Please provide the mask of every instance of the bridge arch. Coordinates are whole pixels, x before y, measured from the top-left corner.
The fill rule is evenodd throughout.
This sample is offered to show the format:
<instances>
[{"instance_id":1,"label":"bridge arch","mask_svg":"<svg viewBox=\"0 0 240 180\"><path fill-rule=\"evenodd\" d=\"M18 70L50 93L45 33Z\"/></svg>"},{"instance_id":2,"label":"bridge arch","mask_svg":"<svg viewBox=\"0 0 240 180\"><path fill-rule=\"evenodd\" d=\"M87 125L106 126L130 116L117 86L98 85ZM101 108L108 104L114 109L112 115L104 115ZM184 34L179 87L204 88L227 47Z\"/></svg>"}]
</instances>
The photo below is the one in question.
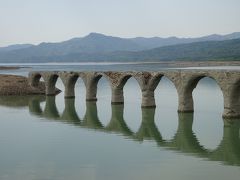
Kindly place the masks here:
<instances>
[{"instance_id":1,"label":"bridge arch","mask_svg":"<svg viewBox=\"0 0 240 180\"><path fill-rule=\"evenodd\" d=\"M38 73L30 73L29 76L29 81L31 82L29 82L31 86L36 87L38 86L41 78L43 78L42 74L37 72Z\"/></svg>"},{"instance_id":2,"label":"bridge arch","mask_svg":"<svg viewBox=\"0 0 240 180\"><path fill-rule=\"evenodd\" d=\"M172 77L167 74L161 73L157 73L159 74L154 75L151 79L148 86L149 86L149 90L151 91L155 91L158 86L161 82L163 78L164 78L170 82L174 87L175 90L177 91L178 88L175 81L174 81Z\"/></svg>"},{"instance_id":3,"label":"bridge arch","mask_svg":"<svg viewBox=\"0 0 240 180\"><path fill-rule=\"evenodd\" d=\"M195 88L192 93L194 105L194 111L195 111L194 115L193 130L198 139L200 143L201 141L201 145L210 151L218 147L220 142L223 135L223 131L222 127L223 127L222 113L224 108L223 103L224 103L223 92L218 82L218 78L216 81L214 78L204 77L199 80ZM212 136L213 131L215 135Z\"/></svg>"},{"instance_id":4,"label":"bridge arch","mask_svg":"<svg viewBox=\"0 0 240 180\"><path fill-rule=\"evenodd\" d=\"M196 88L200 80L204 78L209 78L214 80L222 92L223 94L223 89L221 84L218 79L218 77L213 75L204 73L202 74L197 74L199 73L194 74L190 73L192 74L187 74L182 81L181 84L177 89L179 96L179 106L178 111L181 112L193 112L194 110L193 94L193 90Z\"/></svg>"},{"instance_id":5,"label":"bridge arch","mask_svg":"<svg viewBox=\"0 0 240 180\"><path fill-rule=\"evenodd\" d=\"M120 76L119 83L118 87L120 88L124 88L125 85L130 78L135 78L133 79L138 80L131 74L127 74L125 75L121 77Z\"/></svg>"},{"instance_id":6,"label":"bridge arch","mask_svg":"<svg viewBox=\"0 0 240 180\"><path fill-rule=\"evenodd\" d=\"M80 73L72 72L68 73L66 72L62 72L64 73L60 73L60 79L61 79L63 83L65 88L64 97L67 98L74 98L75 96L75 85L78 79L82 79L84 83L85 87L86 87L86 86L83 75Z\"/></svg>"},{"instance_id":7,"label":"bridge arch","mask_svg":"<svg viewBox=\"0 0 240 180\"><path fill-rule=\"evenodd\" d=\"M161 72L153 72L148 75L150 76L147 76L143 77L144 82L145 80L144 88L142 88L142 95L143 93L142 99L143 99L142 103L142 107L148 107L146 108L152 107L156 107L155 99L156 97L156 89L160 83L163 77L165 80L165 78L174 85L174 89L177 89L175 80L174 75L175 77L175 73L174 71L172 76L167 73Z\"/></svg>"},{"instance_id":8,"label":"bridge arch","mask_svg":"<svg viewBox=\"0 0 240 180\"><path fill-rule=\"evenodd\" d=\"M123 104L124 102L124 100L123 89L125 85L130 78L134 78L138 83L140 86L139 80L140 79L135 76L136 73L126 72L107 72L103 73L105 74L110 83L112 91L112 96L111 103L114 104Z\"/></svg>"},{"instance_id":9,"label":"bridge arch","mask_svg":"<svg viewBox=\"0 0 240 180\"><path fill-rule=\"evenodd\" d=\"M141 111L142 95L142 91L138 81L137 80L134 76L129 75L126 82L124 82L124 85L122 89L123 93L124 103L124 116L125 122L129 128L133 133L136 133L137 132L141 125L142 114Z\"/></svg>"},{"instance_id":10,"label":"bridge arch","mask_svg":"<svg viewBox=\"0 0 240 180\"><path fill-rule=\"evenodd\" d=\"M219 95L217 99L217 100L221 99L220 100L224 101L224 91L221 86L217 79L211 76L202 76L204 77L200 77L197 79L196 86L194 83L194 87L193 91L191 88L188 89L192 90L193 97L194 95L195 97L195 91L197 94L198 87L203 88L213 95ZM223 102L220 102L219 105L221 105L223 108ZM210 89L208 88L206 88L210 86L212 87L210 92L209 91ZM208 99L213 97L211 96L207 99L209 100L211 99ZM201 99L201 97L198 97L200 98L195 98L197 99ZM212 92L211 91L214 90L214 93ZM194 103L195 105L193 106L196 106L196 103ZM201 93L201 96L202 96L203 93ZM194 99L193 99L194 102L196 100ZM204 94L203 96L205 96ZM194 108L195 110L195 107Z\"/></svg>"},{"instance_id":11,"label":"bridge arch","mask_svg":"<svg viewBox=\"0 0 240 180\"><path fill-rule=\"evenodd\" d=\"M191 91L195 90L193 89L196 88L200 80L202 80L204 78L209 78L213 80L214 80L221 90L222 90L222 86L217 77L207 74L201 74L203 75L199 74L201 75L195 75L190 78L189 79L186 86L187 90Z\"/></svg>"},{"instance_id":12,"label":"bridge arch","mask_svg":"<svg viewBox=\"0 0 240 180\"><path fill-rule=\"evenodd\" d=\"M161 73L159 73L155 75L151 78L149 85L149 89L153 91L156 89L161 80L164 76L171 81L171 79L167 77L168 76Z\"/></svg>"},{"instance_id":13,"label":"bridge arch","mask_svg":"<svg viewBox=\"0 0 240 180\"><path fill-rule=\"evenodd\" d=\"M104 127L110 122L111 118L111 83L108 78L105 74L98 74L96 78L97 82L97 90L96 94L97 102L98 116L99 120Z\"/></svg>"},{"instance_id":14,"label":"bridge arch","mask_svg":"<svg viewBox=\"0 0 240 180\"><path fill-rule=\"evenodd\" d=\"M176 86L175 82L173 78L167 74L163 73L157 73L154 77L153 75L152 81L150 85L150 89L154 92L154 98L156 102L156 110L155 121L156 125L160 131L164 139L167 140L171 139L174 135L175 131L177 130L178 118L177 108L178 106L178 95Z\"/></svg>"},{"instance_id":15,"label":"bridge arch","mask_svg":"<svg viewBox=\"0 0 240 180\"><path fill-rule=\"evenodd\" d=\"M154 90L160 80L160 79L156 77L154 80L153 75L153 73L147 72L133 72L131 73L123 74L122 77L119 78L118 86L116 86L113 90L115 91L114 94L117 94L118 99L119 100L116 100L117 98L113 99L112 103L113 102L122 102L123 104L123 89L125 85L130 78L132 78L136 80L141 90L142 100L141 106L144 107L155 107L154 92L153 88Z\"/></svg>"}]
</instances>

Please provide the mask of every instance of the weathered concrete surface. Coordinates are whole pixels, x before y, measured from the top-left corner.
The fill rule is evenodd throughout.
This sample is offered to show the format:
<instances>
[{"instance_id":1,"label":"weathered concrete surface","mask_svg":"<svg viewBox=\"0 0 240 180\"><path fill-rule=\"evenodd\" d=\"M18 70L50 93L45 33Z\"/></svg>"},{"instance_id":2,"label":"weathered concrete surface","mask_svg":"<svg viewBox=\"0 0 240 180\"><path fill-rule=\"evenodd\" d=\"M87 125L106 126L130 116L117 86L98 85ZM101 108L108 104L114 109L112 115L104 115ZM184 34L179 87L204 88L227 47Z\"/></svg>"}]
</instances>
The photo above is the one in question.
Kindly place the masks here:
<instances>
[{"instance_id":1,"label":"weathered concrete surface","mask_svg":"<svg viewBox=\"0 0 240 180\"><path fill-rule=\"evenodd\" d=\"M240 96L240 71L216 70L163 70L156 72L110 72L112 71L104 72L33 72L29 73L29 84L34 87L38 85L40 79L42 76L46 84L46 95L53 95L56 81L60 77L65 87L65 98L70 98L75 96L74 87L78 78L82 78L86 87L86 101L96 101L97 85L101 77L104 77L108 80L112 90L112 104L122 104L124 101L123 88L129 78L133 77L137 80L142 92L142 107L146 107L151 108L156 106L155 101L154 92L158 84L163 76L167 77L175 86L178 93L179 104L178 109L179 112L193 112L193 106L194 108L192 93L201 78L208 77L214 79L222 91L224 100L224 111L223 116L230 118L240 117L240 102L239 104Z\"/></svg>"}]
</instances>

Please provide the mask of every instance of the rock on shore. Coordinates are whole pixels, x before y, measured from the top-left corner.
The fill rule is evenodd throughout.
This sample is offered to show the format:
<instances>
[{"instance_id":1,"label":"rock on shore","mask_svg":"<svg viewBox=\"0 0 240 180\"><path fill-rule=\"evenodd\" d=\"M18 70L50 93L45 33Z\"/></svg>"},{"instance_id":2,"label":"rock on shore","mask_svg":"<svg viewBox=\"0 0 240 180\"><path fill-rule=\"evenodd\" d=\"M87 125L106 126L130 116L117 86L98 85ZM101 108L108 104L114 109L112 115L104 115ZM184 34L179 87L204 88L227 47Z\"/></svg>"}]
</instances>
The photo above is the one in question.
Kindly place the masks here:
<instances>
[{"instance_id":1,"label":"rock on shore","mask_svg":"<svg viewBox=\"0 0 240 180\"><path fill-rule=\"evenodd\" d=\"M33 87L29 85L28 80L26 77L13 75L0 75L0 94L1 96L6 95L30 95L45 94L45 86L44 82L40 82L38 87ZM56 95L62 91L56 88L55 93L56 91Z\"/></svg>"}]
</instances>

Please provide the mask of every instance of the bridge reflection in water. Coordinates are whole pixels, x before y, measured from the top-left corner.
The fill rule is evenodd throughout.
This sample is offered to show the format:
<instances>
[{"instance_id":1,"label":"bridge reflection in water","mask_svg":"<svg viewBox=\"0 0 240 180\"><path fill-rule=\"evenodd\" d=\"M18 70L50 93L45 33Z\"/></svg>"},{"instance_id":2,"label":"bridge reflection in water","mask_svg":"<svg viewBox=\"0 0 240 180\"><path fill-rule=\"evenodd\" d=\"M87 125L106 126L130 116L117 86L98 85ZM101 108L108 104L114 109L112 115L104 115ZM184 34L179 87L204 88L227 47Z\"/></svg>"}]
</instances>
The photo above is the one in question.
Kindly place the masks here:
<instances>
[{"instance_id":1,"label":"bridge reflection in water","mask_svg":"<svg viewBox=\"0 0 240 180\"><path fill-rule=\"evenodd\" d=\"M205 158L212 161L221 161L230 165L240 165L240 139L239 135L240 121L235 121L231 123L225 121L223 138L219 146L214 150L209 150L200 145L200 144L192 129L193 121L193 113L178 113L178 129L172 140L164 140L161 135L154 121L155 109L142 108L142 121L140 127L136 133L132 132L125 122L123 114L124 110L124 105L112 105L112 116L109 124L104 127L98 117L96 102L86 102L86 112L84 118L80 120L75 108L75 99L65 99L65 108L61 116L58 111L55 100L55 96L48 96L46 99L46 104L44 109L42 112L40 105L40 98L33 98L29 103L29 109L32 114L65 123L84 128L95 129L109 133L117 133L126 136L127 138L135 141L152 140L156 141L158 146L188 154L191 154L198 157Z\"/></svg>"},{"instance_id":2,"label":"bridge reflection in water","mask_svg":"<svg viewBox=\"0 0 240 180\"><path fill-rule=\"evenodd\" d=\"M16 107L29 105L29 110L31 114L48 120L57 121L79 127L91 129L108 133L113 133L120 134L135 141L151 140L156 142L159 147L179 152L212 161L219 161L224 163L224 164L240 166L240 121L230 121L224 120L224 125L223 129L224 131L222 139L218 147L214 150L209 150L203 147L198 140L192 129L193 121L193 113L178 113L178 129L174 136L171 140L164 140L154 121L155 109L142 108L142 121L140 127L136 133L132 132L124 120L124 105L112 105L112 116L110 122L105 126L99 121L96 102L86 102L86 112L83 119L79 118L75 106L75 99L65 99L65 108L62 114L59 113L56 105L55 96L30 96L25 99L15 97L9 100L10 97L0 98L0 104L6 106ZM46 102L44 109L42 110L40 103L45 100ZM3 102L8 102L8 104L3 104Z\"/></svg>"}]
</instances>

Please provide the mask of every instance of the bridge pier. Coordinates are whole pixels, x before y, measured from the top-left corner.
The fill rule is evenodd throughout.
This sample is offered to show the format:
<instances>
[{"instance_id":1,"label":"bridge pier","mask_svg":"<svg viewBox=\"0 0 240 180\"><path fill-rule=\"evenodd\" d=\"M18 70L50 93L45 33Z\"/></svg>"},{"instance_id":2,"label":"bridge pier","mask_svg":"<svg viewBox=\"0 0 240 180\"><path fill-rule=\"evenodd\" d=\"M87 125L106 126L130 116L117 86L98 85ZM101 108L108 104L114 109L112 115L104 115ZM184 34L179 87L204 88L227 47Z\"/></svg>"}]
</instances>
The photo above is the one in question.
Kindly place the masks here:
<instances>
[{"instance_id":1,"label":"bridge pier","mask_svg":"<svg viewBox=\"0 0 240 180\"><path fill-rule=\"evenodd\" d=\"M55 90L55 85L52 85L54 84L49 81L45 81L46 91L46 95L49 96L55 96L56 95Z\"/></svg>"},{"instance_id":2,"label":"bridge pier","mask_svg":"<svg viewBox=\"0 0 240 180\"><path fill-rule=\"evenodd\" d=\"M223 117L226 118L239 118L240 116L240 106L239 95L233 92L235 90L230 90L230 87L228 90L224 90L223 94L224 98L224 108ZM231 88L233 88L232 86Z\"/></svg>"},{"instance_id":3,"label":"bridge pier","mask_svg":"<svg viewBox=\"0 0 240 180\"><path fill-rule=\"evenodd\" d=\"M181 113L188 112L193 112L194 110L193 102L192 91L186 90L187 89L178 91L178 112L183 112Z\"/></svg>"},{"instance_id":4,"label":"bridge pier","mask_svg":"<svg viewBox=\"0 0 240 180\"><path fill-rule=\"evenodd\" d=\"M103 76L101 75L96 74L98 73L87 72L86 74L85 72L86 78L86 101L97 101L97 86L99 79Z\"/></svg>"},{"instance_id":5,"label":"bridge pier","mask_svg":"<svg viewBox=\"0 0 240 180\"><path fill-rule=\"evenodd\" d=\"M75 94L74 85L70 84L72 85L68 84L70 85L65 85L64 98L75 98Z\"/></svg>"},{"instance_id":6,"label":"bridge pier","mask_svg":"<svg viewBox=\"0 0 240 180\"><path fill-rule=\"evenodd\" d=\"M156 106L155 102L154 91L150 90L146 90L142 91L142 102L141 107L144 108L155 108Z\"/></svg>"},{"instance_id":7,"label":"bridge pier","mask_svg":"<svg viewBox=\"0 0 240 180\"><path fill-rule=\"evenodd\" d=\"M58 75L56 74L51 74L51 72L43 74L43 78L45 83L46 91L46 95L48 96L52 96L56 95L56 91L54 90L56 90L55 85L57 81L58 77Z\"/></svg>"},{"instance_id":8,"label":"bridge pier","mask_svg":"<svg viewBox=\"0 0 240 180\"><path fill-rule=\"evenodd\" d=\"M65 72L61 73L60 72L60 77L63 83L65 88L64 95L65 98L75 98L75 85L79 76L77 73L70 73L72 72L68 73Z\"/></svg>"},{"instance_id":9,"label":"bridge pier","mask_svg":"<svg viewBox=\"0 0 240 180\"><path fill-rule=\"evenodd\" d=\"M223 104L225 104L223 115L223 118L238 118L240 117L239 106L240 105L232 104L227 102Z\"/></svg>"},{"instance_id":10,"label":"bridge pier","mask_svg":"<svg viewBox=\"0 0 240 180\"><path fill-rule=\"evenodd\" d=\"M112 96L111 103L114 104L123 104L124 103L123 88L113 88L112 86Z\"/></svg>"},{"instance_id":11,"label":"bridge pier","mask_svg":"<svg viewBox=\"0 0 240 180\"><path fill-rule=\"evenodd\" d=\"M96 98L97 91L97 87L95 86L90 86L92 87L87 86L86 89L86 101L97 101L97 96Z\"/></svg>"}]
</instances>

